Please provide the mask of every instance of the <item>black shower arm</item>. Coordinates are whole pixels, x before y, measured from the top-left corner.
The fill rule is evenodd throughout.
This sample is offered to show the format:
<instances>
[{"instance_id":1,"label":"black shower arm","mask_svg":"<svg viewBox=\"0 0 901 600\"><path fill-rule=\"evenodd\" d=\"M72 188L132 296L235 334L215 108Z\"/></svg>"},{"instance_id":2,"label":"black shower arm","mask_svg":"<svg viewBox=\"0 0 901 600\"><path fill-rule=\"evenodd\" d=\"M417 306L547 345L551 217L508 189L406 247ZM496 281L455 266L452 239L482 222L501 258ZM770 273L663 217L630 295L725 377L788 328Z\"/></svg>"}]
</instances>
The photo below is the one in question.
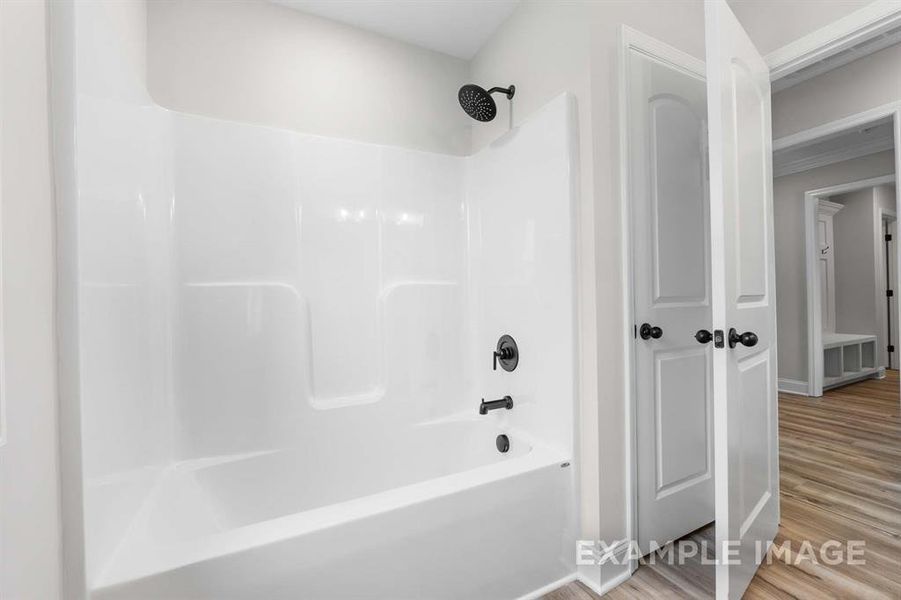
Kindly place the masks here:
<instances>
[{"instance_id":1,"label":"black shower arm","mask_svg":"<svg viewBox=\"0 0 901 600\"><path fill-rule=\"evenodd\" d=\"M515 93L515 86L511 84L508 88L498 87L494 87L486 91L489 94L498 93L496 92L504 93L508 99L512 99Z\"/></svg>"}]
</instances>

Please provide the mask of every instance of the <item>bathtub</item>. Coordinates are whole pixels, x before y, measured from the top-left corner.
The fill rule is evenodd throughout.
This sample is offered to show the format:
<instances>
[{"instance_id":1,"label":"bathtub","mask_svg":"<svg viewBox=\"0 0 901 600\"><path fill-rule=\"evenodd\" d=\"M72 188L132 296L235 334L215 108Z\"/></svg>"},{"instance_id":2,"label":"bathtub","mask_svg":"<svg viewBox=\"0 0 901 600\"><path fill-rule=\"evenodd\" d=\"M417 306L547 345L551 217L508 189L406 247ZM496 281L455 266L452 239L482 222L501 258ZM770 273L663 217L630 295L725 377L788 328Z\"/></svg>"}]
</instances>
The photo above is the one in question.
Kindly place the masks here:
<instances>
[{"instance_id":1,"label":"bathtub","mask_svg":"<svg viewBox=\"0 0 901 600\"><path fill-rule=\"evenodd\" d=\"M126 536L93 586L91 597L98 600L376 598L380 599L519 598L566 578L574 571L574 557L573 488L575 479L570 457L533 441L523 433L498 428L499 417L475 415L415 426L411 434L381 445L374 438L362 444L336 438L327 463L322 456L302 450L284 450L196 460L174 465L162 474ZM499 453L494 440L502 432L511 439L508 453ZM373 465L392 465L389 473Z\"/></svg>"},{"instance_id":2,"label":"bathtub","mask_svg":"<svg viewBox=\"0 0 901 600\"><path fill-rule=\"evenodd\" d=\"M73 98L74 180L63 205L75 247L61 246L78 311L73 311L74 350L60 354L76 375L81 465L69 530L85 534L70 544L75 599L112 600L336 599L511 599L531 596L574 576L577 527L577 345L574 244L578 149L575 98L565 93L472 156L445 155L174 112L128 95L108 94L92 83L112 75L103 61L79 60ZM110 2L71 3L71 56L91 56L94 41L122 20ZM521 361L514 372L494 369L492 356L502 335L515 337ZM516 407L478 415L479 402L510 395ZM510 436L510 452L500 453L494 444L499 433Z\"/></svg>"}]
</instances>

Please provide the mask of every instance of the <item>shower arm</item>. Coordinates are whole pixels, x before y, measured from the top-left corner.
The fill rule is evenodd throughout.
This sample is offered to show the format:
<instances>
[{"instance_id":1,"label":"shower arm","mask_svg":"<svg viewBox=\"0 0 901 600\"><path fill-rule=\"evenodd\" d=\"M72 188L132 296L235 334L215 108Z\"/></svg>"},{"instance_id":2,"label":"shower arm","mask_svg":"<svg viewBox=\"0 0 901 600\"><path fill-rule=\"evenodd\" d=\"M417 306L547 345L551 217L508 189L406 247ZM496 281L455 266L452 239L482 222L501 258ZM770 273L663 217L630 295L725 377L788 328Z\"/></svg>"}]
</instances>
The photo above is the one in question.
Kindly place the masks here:
<instances>
[{"instance_id":1,"label":"shower arm","mask_svg":"<svg viewBox=\"0 0 901 600\"><path fill-rule=\"evenodd\" d=\"M489 94L498 93L502 93L506 95L508 99L512 99L515 93L515 86L511 84L508 88L498 87L494 87L486 91Z\"/></svg>"}]
</instances>

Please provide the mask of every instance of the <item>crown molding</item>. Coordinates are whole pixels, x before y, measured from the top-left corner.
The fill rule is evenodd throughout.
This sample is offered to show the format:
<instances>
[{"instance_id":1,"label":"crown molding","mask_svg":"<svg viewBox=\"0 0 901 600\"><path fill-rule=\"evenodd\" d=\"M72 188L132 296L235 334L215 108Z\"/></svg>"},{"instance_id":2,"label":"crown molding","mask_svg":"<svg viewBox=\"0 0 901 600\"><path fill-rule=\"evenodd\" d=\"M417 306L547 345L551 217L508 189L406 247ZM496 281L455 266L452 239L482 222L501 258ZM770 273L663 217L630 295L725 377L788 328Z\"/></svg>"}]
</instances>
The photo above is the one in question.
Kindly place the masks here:
<instances>
[{"instance_id":1,"label":"crown molding","mask_svg":"<svg viewBox=\"0 0 901 600\"><path fill-rule=\"evenodd\" d=\"M770 69L771 81L777 81L808 66L877 37L901 25L901 3L896 0L876 0L876 1L842 18L768 54L764 58Z\"/></svg>"},{"instance_id":2,"label":"crown molding","mask_svg":"<svg viewBox=\"0 0 901 600\"><path fill-rule=\"evenodd\" d=\"M863 157L894 148L894 142L892 137L871 140L867 140L862 143L844 146L840 148L820 153L784 163L774 164L773 177L780 177L805 171L852 159ZM774 163L778 163L778 156L774 156Z\"/></svg>"}]
</instances>

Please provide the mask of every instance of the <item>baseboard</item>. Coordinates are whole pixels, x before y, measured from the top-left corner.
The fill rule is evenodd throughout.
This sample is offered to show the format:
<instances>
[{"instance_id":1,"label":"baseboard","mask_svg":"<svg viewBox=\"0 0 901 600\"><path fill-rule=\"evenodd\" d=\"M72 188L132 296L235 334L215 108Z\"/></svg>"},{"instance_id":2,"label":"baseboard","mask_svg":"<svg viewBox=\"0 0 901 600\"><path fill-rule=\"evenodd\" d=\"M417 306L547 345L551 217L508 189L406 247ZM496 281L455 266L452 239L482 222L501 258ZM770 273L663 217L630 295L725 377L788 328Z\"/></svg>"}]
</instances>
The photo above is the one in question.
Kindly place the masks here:
<instances>
[{"instance_id":1,"label":"baseboard","mask_svg":"<svg viewBox=\"0 0 901 600\"><path fill-rule=\"evenodd\" d=\"M577 573L572 573L560 579L520 597L516 600L537 600L546 595L578 579Z\"/></svg>"},{"instance_id":2,"label":"baseboard","mask_svg":"<svg viewBox=\"0 0 901 600\"><path fill-rule=\"evenodd\" d=\"M626 558L632 547L630 541L625 539L619 541L611 547L604 549L603 553L595 551L593 561L589 564L578 565L576 579L581 583L595 593L602 596L629 579L633 571L633 563Z\"/></svg>"},{"instance_id":3,"label":"baseboard","mask_svg":"<svg viewBox=\"0 0 901 600\"><path fill-rule=\"evenodd\" d=\"M808 396L808 383L809 382L785 378L778 378L778 392L797 395Z\"/></svg>"},{"instance_id":4,"label":"baseboard","mask_svg":"<svg viewBox=\"0 0 901 600\"><path fill-rule=\"evenodd\" d=\"M626 581L631 577L632 573L629 569L627 571L612 579L600 585L589 578L580 573L574 578L592 591L602 597L613 589Z\"/></svg>"}]
</instances>

